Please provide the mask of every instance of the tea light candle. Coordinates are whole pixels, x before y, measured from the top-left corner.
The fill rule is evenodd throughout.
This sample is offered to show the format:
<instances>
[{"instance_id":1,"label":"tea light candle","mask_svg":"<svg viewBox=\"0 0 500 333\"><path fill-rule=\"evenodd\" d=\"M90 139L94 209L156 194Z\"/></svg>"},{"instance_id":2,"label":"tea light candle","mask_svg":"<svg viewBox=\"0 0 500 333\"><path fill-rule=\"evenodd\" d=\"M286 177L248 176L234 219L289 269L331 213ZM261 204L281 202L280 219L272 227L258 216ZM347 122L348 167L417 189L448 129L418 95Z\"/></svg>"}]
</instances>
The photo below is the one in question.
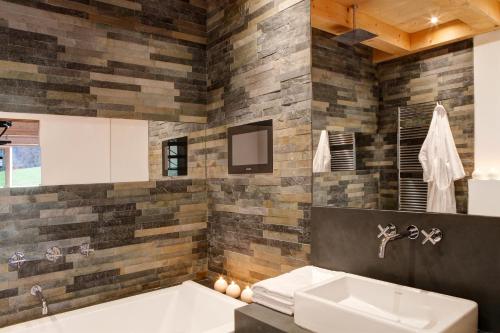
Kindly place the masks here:
<instances>
[{"instance_id":1,"label":"tea light candle","mask_svg":"<svg viewBox=\"0 0 500 333\"><path fill-rule=\"evenodd\" d=\"M232 281L230 285L227 287L226 291L226 295L231 296L229 297L237 298L240 296L241 290L239 286L233 281Z\"/></svg>"},{"instance_id":2,"label":"tea light candle","mask_svg":"<svg viewBox=\"0 0 500 333\"><path fill-rule=\"evenodd\" d=\"M480 180L486 180L488 178L486 172L485 172L481 169L476 169L473 173L472 175L473 179Z\"/></svg>"},{"instance_id":3,"label":"tea light candle","mask_svg":"<svg viewBox=\"0 0 500 333\"><path fill-rule=\"evenodd\" d=\"M223 277L224 276L220 276L218 280L215 282L214 287L215 290L222 293L226 292L227 286L228 288L228 284L226 281Z\"/></svg>"},{"instance_id":4,"label":"tea light candle","mask_svg":"<svg viewBox=\"0 0 500 333\"><path fill-rule=\"evenodd\" d=\"M245 286L247 287L242 291L241 296L241 300L247 303L252 303L253 301L252 296L253 298L253 292L249 286Z\"/></svg>"},{"instance_id":5,"label":"tea light candle","mask_svg":"<svg viewBox=\"0 0 500 333\"><path fill-rule=\"evenodd\" d=\"M488 178L491 180L500 180L500 173L498 169L494 168L490 168L488 174Z\"/></svg>"}]
</instances>

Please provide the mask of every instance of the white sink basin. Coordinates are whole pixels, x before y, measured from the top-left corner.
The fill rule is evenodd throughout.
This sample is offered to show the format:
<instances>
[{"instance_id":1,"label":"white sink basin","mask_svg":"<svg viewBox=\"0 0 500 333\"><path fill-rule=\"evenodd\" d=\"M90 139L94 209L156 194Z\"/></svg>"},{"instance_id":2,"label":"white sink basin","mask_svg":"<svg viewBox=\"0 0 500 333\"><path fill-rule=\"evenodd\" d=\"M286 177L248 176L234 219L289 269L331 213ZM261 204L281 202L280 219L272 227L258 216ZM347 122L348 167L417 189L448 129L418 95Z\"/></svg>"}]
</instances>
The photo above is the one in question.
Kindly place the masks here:
<instances>
[{"instance_id":1,"label":"white sink basin","mask_svg":"<svg viewBox=\"0 0 500 333\"><path fill-rule=\"evenodd\" d=\"M304 289L295 293L295 323L304 328L317 332L360 333L395 333L422 332L477 333L478 308L476 302L426 291L350 274L343 274L340 276Z\"/></svg>"}]
</instances>

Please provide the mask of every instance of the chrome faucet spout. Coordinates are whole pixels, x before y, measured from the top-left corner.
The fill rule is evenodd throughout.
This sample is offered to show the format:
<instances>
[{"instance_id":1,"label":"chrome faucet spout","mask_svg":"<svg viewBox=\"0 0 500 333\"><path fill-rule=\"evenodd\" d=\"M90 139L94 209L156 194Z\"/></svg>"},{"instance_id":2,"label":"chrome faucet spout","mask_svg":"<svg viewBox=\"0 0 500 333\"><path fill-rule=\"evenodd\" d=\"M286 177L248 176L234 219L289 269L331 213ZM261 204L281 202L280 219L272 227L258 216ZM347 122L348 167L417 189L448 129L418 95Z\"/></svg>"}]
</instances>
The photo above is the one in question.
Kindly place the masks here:
<instances>
[{"instance_id":1,"label":"chrome faucet spout","mask_svg":"<svg viewBox=\"0 0 500 333\"><path fill-rule=\"evenodd\" d=\"M47 315L48 313L48 308L47 303L45 299L43 299L42 302L42 315Z\"/></svg>"},{"instance_id":2,"label":"chrome faucet spout","mask_svg":"<svg viewBox=\"0 0 500 333\"><path fill-rule=\"evenodd\" d=\"M380 244L379 248L379 252L378 256L382 259L385 258L385 250L388 243L397 239L403 238L404 236L400 234L393 234L395 235L388 236L383 238Z\"/></svg>"},{"instance_id":3,"label":"chrome faucet spout","mask_svg":"<svg viewBox=\"0 0 500 333\"><path fill-rule=\"evenodd\" d=\"M404 231L400 233L397 233L394 226L390 225L384 229L380 225L379 228L382 232L379 234L379 238L382 237L381 244L380 242L378 257L381 259L385 258L385 252L387 244L392 241L403 238L415 239L419 236L419 231L417 227L411 225Z\"/></svg>"},{"instance_id":4,"label":"chrome faucet spout","mask_svg":"<svg viewBox=\"0 0 500 333\"><path fill-rule=\"evenodd\" d=\"M41 303L42 307L42 315L47 315L48 313L48 308L46 300L44 296L43 297L42 288L38 285L34 285L31 289L31 295L32 295L38 298Z\"/></svg>"}]
</instances>

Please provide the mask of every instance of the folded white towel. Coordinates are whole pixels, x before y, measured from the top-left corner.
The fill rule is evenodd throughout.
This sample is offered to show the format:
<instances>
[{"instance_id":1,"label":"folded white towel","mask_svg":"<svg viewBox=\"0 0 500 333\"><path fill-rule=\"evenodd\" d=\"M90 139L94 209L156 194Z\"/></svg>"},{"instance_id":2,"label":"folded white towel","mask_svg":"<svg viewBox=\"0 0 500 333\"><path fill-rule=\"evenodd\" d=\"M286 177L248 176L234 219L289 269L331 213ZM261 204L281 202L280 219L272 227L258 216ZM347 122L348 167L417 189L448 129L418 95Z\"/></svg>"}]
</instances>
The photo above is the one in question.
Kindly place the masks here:
<instances>
[{"instance_id":1,"label":"folded white towel","mask_svg":"<svg viewBox=\"0 0 500 333\"><path fill-rule=\"evenodd\" d=\"M271 298L264 296L260 294L253 294L252 299L254 303L257 303L273 309L278 311L289 315L293 315L294 311L294 304L288 305L279 301L277 301Z\"/></svg>"},{"instance_id":2,"label":"folded white towel","mask_svg":"<svg viewBox=\"0 0 500 333\"><path fill-rule=\"evenodd\" d=\"M253 285L252 289L254 293L253 298L254 302L258 303L288 314L293 314L294 298L294 292L314 284L325 280L334 276L338 273L313 266L306 266L278 276L261 281Z\"/></svg>"}]
</instances>

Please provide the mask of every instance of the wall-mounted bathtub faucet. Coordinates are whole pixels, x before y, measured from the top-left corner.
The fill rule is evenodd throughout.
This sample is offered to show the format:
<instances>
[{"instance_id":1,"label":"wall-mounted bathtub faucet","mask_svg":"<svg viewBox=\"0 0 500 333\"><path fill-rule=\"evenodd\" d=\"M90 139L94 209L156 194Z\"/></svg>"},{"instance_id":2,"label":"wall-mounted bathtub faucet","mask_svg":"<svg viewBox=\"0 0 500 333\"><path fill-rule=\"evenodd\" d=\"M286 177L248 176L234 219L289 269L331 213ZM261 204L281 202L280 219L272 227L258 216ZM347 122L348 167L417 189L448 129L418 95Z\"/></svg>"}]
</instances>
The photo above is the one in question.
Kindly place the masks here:
<instances>
[{"instance_id":1,"label":"wall-mounted bathtub faucet","mask_svg":"<svg viewBox=\"0 0 500 333\"><path fill-rule=\"evenodd\" d=\"M404 238L408 238L412 240L418 238L419 234L419 230L416 226L412 225L408 226L406 230L400 233L397 233L396 227L390 223L388 226L384 228L380 225L378 225L380 232L377 237L382 239L381 243L380 243L378 256L382 259L385 257L385 250L388 243L395 240Z\"/></svg>"},{"instance_id":2,"label":"wall-mounted bathtub faucet","mask_svg":"<svg viewBox=\"0 0 500 333\"><path fill-rule=\"evenodd\" d=\"M88 243L83 243L79 248L80 254L85 255L83 256L88 256L95 251L94 249L90 248L90 244Z\"/></svg>"},{"instance_id":3,"label":"wall-mounted bathtub faucet","mask_svg":"<svg viewBox=\"0 0 500 333\"><path fill-rule=\"evenodd\" d=\"M34 285L31 289L31 295L32 295L38 298L42 305L42 315L46 315L48 314L48 310L47 303L44 297L42 292L42 288L38 285Z\"/></svg>"},{"instance_id":4,"label":"wall-mounted bathtub faucet","mask_svg":"<svg viewBox=\"0 0 500 333\"><path fill-rule=\"evenodd\" d=\"M51 262L57 262L59 258L63 257L63 255L59 247L55 246L48 248L46 252L46 259L50 261Z\"/></svg>"}]
</instances>

